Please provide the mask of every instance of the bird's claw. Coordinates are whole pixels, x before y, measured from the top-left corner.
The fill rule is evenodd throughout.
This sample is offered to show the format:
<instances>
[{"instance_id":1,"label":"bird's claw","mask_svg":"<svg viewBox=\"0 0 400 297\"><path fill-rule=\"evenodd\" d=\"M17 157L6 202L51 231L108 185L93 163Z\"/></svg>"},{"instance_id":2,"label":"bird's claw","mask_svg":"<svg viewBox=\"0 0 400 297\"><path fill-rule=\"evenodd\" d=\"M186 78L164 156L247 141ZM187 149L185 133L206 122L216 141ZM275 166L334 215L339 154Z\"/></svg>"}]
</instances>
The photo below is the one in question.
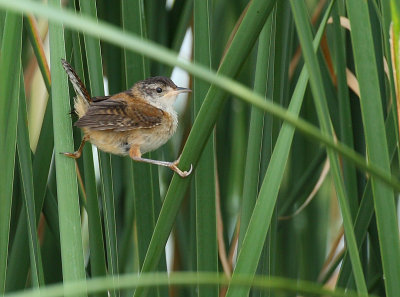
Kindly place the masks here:
<instances>
[{"instance_id":1,"label":"bird's claw","mask_svg":"<svg viewBox=\"0 0 400 297\"><path fill-rule=\"evenodd\" d=\"M188 171L184 171L180 170L177 166L179 163L179 162L180 157L178 160L174 161L170 167L170 168L180 176L183 178L184 178L190 175L193 169L193 167L191 163L190 168Z\"/></svg>"},{"instance_id":2,"label":"bird's claw","mask_svg":"<svg viewBox=\"0 0 400 297\"><path fill-rule=\"evenodd\" d=\"M70 158L77 159L80 157L80 154L78 154L75 152L76 153L61 152L59 153L62 154Z\"/></svg>"}]
</instances>

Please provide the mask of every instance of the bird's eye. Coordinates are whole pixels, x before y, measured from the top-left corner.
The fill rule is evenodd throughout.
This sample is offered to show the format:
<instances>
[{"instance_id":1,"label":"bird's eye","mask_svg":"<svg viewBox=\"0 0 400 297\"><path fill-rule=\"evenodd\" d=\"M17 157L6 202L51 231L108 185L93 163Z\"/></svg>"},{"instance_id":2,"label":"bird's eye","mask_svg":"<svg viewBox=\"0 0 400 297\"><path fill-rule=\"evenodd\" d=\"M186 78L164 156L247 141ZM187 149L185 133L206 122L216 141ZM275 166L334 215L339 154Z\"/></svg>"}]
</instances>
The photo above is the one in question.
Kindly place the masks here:
<instances>
[{"instance_id":1,"label":"bird's eye","mask_svg":"<svg viewBox=\"0 0 400 297\"><path fill-rule=\"evenodd\" d=\"M161 93L162 92L162 88L158 87L157 86L156 91L157 93Z\"/></svg>"}]
</instances>

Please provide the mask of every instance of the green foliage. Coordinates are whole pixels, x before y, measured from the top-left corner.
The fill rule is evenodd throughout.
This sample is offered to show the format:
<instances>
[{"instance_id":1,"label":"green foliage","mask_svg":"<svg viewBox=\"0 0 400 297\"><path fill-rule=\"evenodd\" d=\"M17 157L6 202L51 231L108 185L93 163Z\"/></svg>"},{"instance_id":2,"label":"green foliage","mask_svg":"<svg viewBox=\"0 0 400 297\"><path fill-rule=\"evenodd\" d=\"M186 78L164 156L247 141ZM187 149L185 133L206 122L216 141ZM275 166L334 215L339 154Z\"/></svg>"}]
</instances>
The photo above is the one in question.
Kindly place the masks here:
<instances>
[{"instance_id":1,"label":"green foliage","mask_svg":"<svg viewBox=\"0 0 400 297\"><path fill-rule=\"evenodd\" d=\"M11 296L231 296L239 297L252 296L399 296L400 258L397 194L400 190L398 133L399 75L399 4L395 1L348 1L254 0L250 1L208 0L65 1L51 0L48 4L27 0L14 1L0 0L0 163L3 167L0 174L0 295ZM88 143L77 163L59 152L71 152L80 144L82 133L72 126L76 116L70 114L74 94L60 63L61 57L71 63L93 96L104 96L104 84L111 94L128 89L138 80L157 75L171 76L179 86L186 80L174 71L181 68L191 75L187 85L194 91L185 99L178 97L179 125L176 135L165 145L146 157L162 160L175 160L181 155L179 168L186 170L193 164L194 172L184 179L165 168L134 162L130 159L95 151ZM345 246L332 238L339 237L343 224ZM289 216L310 200L310 205L295 216ZM193 59L178 56L180 49ZM50 73L44 53L49 53ZM329 174L325 173L324 163L329 164ZM357 80L348 80L351 71ZM32 121L32 114L41 120ZM48 49L44 40L48 34Z\"/></svg>"}]
</instances>

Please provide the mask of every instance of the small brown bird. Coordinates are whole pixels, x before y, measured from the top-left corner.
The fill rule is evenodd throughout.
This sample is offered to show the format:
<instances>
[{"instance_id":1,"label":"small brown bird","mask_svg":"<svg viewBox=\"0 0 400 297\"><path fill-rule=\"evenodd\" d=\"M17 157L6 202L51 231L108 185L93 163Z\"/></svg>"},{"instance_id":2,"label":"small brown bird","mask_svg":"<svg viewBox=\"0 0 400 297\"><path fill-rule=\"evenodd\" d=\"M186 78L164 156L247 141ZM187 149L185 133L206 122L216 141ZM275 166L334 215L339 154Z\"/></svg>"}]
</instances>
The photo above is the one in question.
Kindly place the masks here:
<instances>
[{"instance_id":1,"label":"small brown bird","mask_svg":"<svg viewBox=\"0 0 400 297\"><path fill-rule=\"evenodd\" d=\"M62 154L75 159L79 158L86 141L89 141L102 151L123 156L129 155L135 161L144 162L168 167L184 178L192 172L192 165L188 171L182 171L178 168L179 158L175 162L170 162L141 158L142 154L155 150L168 141L176 130L178 122L177 114L173 108L173 104L180 93L191 92L191 89L177 87L170 78L160 76L154 77L135 83L131 89L111 96L91 97L79 77L68 62L62 59L62 65L67 73L77 95L74 102L74 108L79 118L75 125L83 130L84 136L79 148L76 152Z\"/></svg>"}]
</instances>

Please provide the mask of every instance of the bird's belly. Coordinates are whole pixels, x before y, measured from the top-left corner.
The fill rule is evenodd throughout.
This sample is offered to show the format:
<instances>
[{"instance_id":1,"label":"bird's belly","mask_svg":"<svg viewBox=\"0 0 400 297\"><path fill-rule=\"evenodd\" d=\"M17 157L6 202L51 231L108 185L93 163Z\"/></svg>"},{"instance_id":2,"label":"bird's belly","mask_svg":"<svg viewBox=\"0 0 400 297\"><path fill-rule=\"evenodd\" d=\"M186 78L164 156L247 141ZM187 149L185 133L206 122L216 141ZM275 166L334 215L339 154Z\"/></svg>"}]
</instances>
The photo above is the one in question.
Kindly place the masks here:
<instances>
[{"instance_id":1,"label":"bird's belly","mask_svg":"<svg viewBox=\"0 0 400 297\"><path fill-rule=\"evenodd\" d=\"M142 136L142 143L140 146L140 150L142 154L155 150L164 144L169 140L170 136L168 135L164 135L160 134L160 135L149 134L145 134L143 135Z\"/></svg>"},{"instance_id":2,"label":"bird's belly","mask_svg":"<svg viewBox=\"0 0 400 297\"><path fill-rule=\"evenodd\" d=\"M127 137L126 132L101 131L95 131L91 130L87 135L90 135L90 142L94 145L99 149L105 152L118 155L128 155L129 153L130 146L127 141Z\"/></svg>"},{"instance_id":3,"label":"bird's belly","mask_svg":"<svg viewBox=\"0 0 400 297\"><path fill-rule=\"evenodd\" d=\"M141 154L143 154L155 150L168 141L175 131L176 127L175 125L162 125L148 129L136 129L129 131L120 132L110 131L98 131L85 129L85 134L90 135L90 142L99 149L106 152L118 155L129 155L129 151L132 146L139 146Z\"/></svg>"},{"instance_id":4,"label":"bird's belly","mask_svg":"<svg viewBox=\"0 0 400 297\"><path fill-rule=\"evenodd\" d=\"M168 141L172 136L175 129L171 130L169 126L160 125L151 129L141 129L140 137L132 137L127 141L133 145L139 145L141 154L143 154L157 149Z\"/></svg>"}]
</instances>

